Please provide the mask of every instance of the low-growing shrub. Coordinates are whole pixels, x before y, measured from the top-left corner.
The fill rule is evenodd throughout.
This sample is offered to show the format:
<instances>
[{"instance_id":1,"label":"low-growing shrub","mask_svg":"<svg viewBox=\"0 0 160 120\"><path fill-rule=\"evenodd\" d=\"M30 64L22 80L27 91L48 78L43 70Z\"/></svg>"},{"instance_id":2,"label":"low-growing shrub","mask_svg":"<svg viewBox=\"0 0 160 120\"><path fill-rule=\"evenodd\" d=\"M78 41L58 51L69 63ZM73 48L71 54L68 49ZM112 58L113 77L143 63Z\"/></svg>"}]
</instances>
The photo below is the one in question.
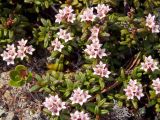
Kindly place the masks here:
<instances>
[{"instance_id":1,"label":"low-growing shrub","mask_svg":"<svg viewBox=\"0 0 160 120\"><path fill-rule=\"evenodd\" d=\"M1 58L8 63L3 65L8 65L13 64L17 65L23 63L25 66L20 65L10 72L11 80L9 81L10 85L19 87L25 84L31 84L30 92L38 91L43 93L47 96L43 100L44 111L50 120L90 120L94 119L99 120L103 118L107 120L111 115L111 119L127 119L131 117L136 117L139 111L145 113L142 117L152 119L160 113L160 100L159 96L160 90L160 71L159 66L160 54L160 0L148 0L144 1L132 0L68 0L47 0L43 1L37 0L27 0L23 1L17 0L9 0L5 1L1 0L0 5L0 46ZM31 60L35 60L31 58L37 55L39 51L35 48L40 48L48 51L49 53L43 57L49 56L45 60L45 73L42 74L30 69L27 63ZM19 58L26 62L22 62L14 58ZM31 56L27 56L29 53Z\"/></svg>"}]
</instances>

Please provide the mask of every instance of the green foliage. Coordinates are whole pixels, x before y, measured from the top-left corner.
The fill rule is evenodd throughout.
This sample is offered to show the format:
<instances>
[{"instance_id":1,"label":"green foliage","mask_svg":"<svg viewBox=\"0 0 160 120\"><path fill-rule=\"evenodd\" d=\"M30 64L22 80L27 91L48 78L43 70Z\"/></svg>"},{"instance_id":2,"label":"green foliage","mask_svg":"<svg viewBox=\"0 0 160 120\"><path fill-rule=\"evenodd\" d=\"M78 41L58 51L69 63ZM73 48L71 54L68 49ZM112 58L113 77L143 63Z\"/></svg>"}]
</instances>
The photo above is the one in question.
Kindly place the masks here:
<instances>
[{"instance_id":1,"label":"green foliage","mask_svg":"<svg viewBox=\"0 0 160 120\"><path fill-rule=\"evenodd\" d=\"M150 55L159 62L160 55L160 40L159 33L152 33L151 29L146 26L146 16L150 13L155 16L156 24L160 23L159 11L160 1L158 0L78 0L23 0L25 1L17 0L0 0L0 52L7 46L5 45L14 43L16 46L16 41L22 38L28 39L30 43L39 48L49 49L50 55L47 56L52 60L46 61L46 66L43 67L48 69L44 74L35 73L35 71L29 71L27 67L20 65L16 66L15 69L10 71L10 79L9 83L11 86L20 87L27 83L31 83L33 79L35 84L31 84L30 92L34 92L36 91L52 95L58 94L61 99L67 103L67 110L61 111L62 113L59 117L51 116L50 112L44 108L43 111L49 116L51 120L68 120L70 112L76 111L76 110L88 112L92 118L98 118L103 115L105 116L112 111L116 101L119 107L128 107L132 113L132 111L138 111L141 106L144 110L151 109L154 115L160 113L160 101L159 94L157 95L152 85L152 81L160 76L160 72L159 69L154 71L145 71L141 69L141 64L144 60L144 57ZM90 59L88 55L85 54L84 50L91 42L88 40L91 34L90 29L94 26L100 28L99 35L98 37L103 49L105 49L107 56L102 58L103 59L97 58ZM94 22L81 22L80 16L85 8L94 7L101 3L109 5L112 9L103 19L96 18ZM127 100L124 90L127 86L130 79L135 79L142 84L144 96L139 101L136 97L132 100ZM64 20L59 24L55 22L55 15L60 11L58 10L70 5L74 8L74 12L72 13L76 14L76 19L74 23L69 23ZM88 91L91 96L85 104L81 106L77 104L73 105L69 99L75 88L80 88ZM61 52L52 50L51 43L53 41L58 37L57 33L61 29L66 29L73 39L67 42L62 39L61 41L64 46ZM108 79L94 74L93 69L100 61L104 62L111 73ZM155 111L151 108L155 107Z\"/></svg>"},{"instance_id":2,"label":"green foliage","mask_svg":"<svg viewBox=\"0 0 160 120\"><path fill-rule=\"evenodd\" d=\"M16 87L20 87L24 85L26 83L32 80L32 73L28 71L26 67L22 65L17 65L14 70L11 70L10 72L10 76L11 80L9 81L9 85Z\"/></svg>"}]
</instances>

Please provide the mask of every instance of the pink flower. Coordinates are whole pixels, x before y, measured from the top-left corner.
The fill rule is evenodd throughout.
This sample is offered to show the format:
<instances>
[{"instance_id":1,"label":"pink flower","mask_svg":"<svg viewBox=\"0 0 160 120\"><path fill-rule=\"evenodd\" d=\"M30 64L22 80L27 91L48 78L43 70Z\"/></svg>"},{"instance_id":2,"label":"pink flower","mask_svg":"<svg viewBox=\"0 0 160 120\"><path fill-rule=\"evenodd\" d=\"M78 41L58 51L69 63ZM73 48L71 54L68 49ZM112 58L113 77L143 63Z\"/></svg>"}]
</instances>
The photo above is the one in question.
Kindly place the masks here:
<instances>
[{"instance_id":1,"label":"pink flower","mask_svg":"<svg viewBox=\"0 0 160 120\"><path fill-rule=\"evenodd\" d=\"M71 40L72 40L71 34L69 33L67 33L64 38L65 42L67 42Z\"/></svg>"},{"instance_id":2,"label":"pink flower","mask_svg":"<svg viewBox=\"0 0 160 120\"><path fill-rule=\"evenodd\" d=\"M84 14L80 15L81 21L92 21L93 22L96 16L95 16L93 12L93 8L86 8L83 12L83 13Z\"/></svg>"},{"instance_id":3,"label":"pink flower","mask_svg":"<svg viewBox=\"0 0 160 120\"><path fill-rule=\"evenodd\" d=\"M62 29L60 29L60 30L57 34L59 39L65 39L65 38L67 31Z\"/></svg>"},{"instance_id":4,"label":"pink flower","mask_svg":"<svg viewBox=\"0 0 160 120\"><path fill-rule=\"evenodd\" d=\"M142 69L147 72L147 71L151 70L152 72L157 69L158 69L158 62L154 61L151 56L147 56L149 57L145 57L145 59L143 63L141 63L141 69Z\"/></svg>"},{"instance_id":5,"label":"pink flower","mask_svg":"<svg viewBox=\"0 0 160 120\"><path fill-rule=\"evenodd\" d=\"M103 57L108 55L105 53L105 49L99 49L97 54L101 60L102 58Z\"/></svg>"},{"instance_id":6,"label":"pink flower","mask_svg":"<svg viewBox=\"0 0 160 120\"><path fill-rule=\"evenodd\" d=\"M88 98L92 97L88 94L88 91L80 90L82 89L78 88L74 90L70 98L70 99L72 102L72 104L76 104L75 103L82 105L81 106L85 103L87 102Z\"/></svg>"},{"instance_id":7,"label":"pink flower","mask_svg":"<svg viewBox=\"0 0 160 120\"><path fill-rule=\"evenodd\" d=\"M97 36L91 35L89 38L89 40L93 41L91 42L94 43L99 43L99 38Z\"/></svg>"},{"instance_id":8,"label":"pink flower","mask_svg":"<svg viewBox=\"0 0 160 120\"><path fill-rule=\"evenodd\" d=\"M98 36L100 29L97 27L95 26L90 30L92 35L98 37Z\"/></svg>"},{"instance_id":9,"label":"pink flower","mask_svg":"<svg viewBox=\"0 0 160 120\"><path fill-rule=\"evenodd\" d=\"M14 60L15 58L9 55L6 60L7 64L7 65L14 64Z\"/></svg>"},{"instance_id":10,"label":"pink flower","mask_svg":"<svg viewBox=\"0 0 160 120\"><path fill-rule=\"evenodd\" d=\"M152 28L152 33L159 33L160 31L159 32L160 26L158 25L154 25Z\"/></svg>"},{"instance_id":11,"label":"pink flower","mask_svg":"<svg viewBox=\"0 0 160 120\"><path fill-rule=\"evenodd\" d=\"M59 116L59 114L61 110L66 108L65 103L66 102L62 102L62 101L58 96L58 95L54 96L51 96L47 98L45 98L45 102L42 104L50 111L51 111L53 116L56 116L54 115Z\"/></svg>"},{"instance_id":12,"label":"pink flower","mask_svg":"<svg viewBox=\"0 0 160 120\"><path fill-rule=\"evenodd\" d=\"M90 120L89 115L88 114L83 112L82 110L82 112L76 111L75 112L70 114L71 117L70 120Z\"/></svg>"},{"instance_id":13,"label":"pink flower","mask_svg":"<svg viewBox=\"0 0 160 120\"><path fill-rule=\"evenodd\" d=\"M9 51L15 51L16 49L13 43L12 45L7 44L7 46L6 50Z\"/></svg>"},{"instance_id":14,"label":"pink flower","mask_svg":"<svg viewBox=\"0 0 160 120\"><path fill-rule=\"evenodd\" d=\"M56 18L55 22L60 24L63 19L63 16L60 14L59 14L55 15L55 17Z\"/></svg>"},{"instance_id":15,"label":"pink flower","mask_svg":"<svg viewBox=\"0 0 160 120\"><path fill-rule=\"evenodd\" d=\"M31 46L26 46L27 42L27 40L21 39L22 40L18 41L19 46L18 44L17 48L13 45L15 44L9 45L8 43L6 50L7 51L5 51L0 55L4 58L2 59L7 62L7 65L14 64L14 61L16 57L21 59L22 60L27 56L26 53L33 55L32 54L32 53L35 49Z\"/></svg>"},{"instance_id":16,"label":"pink flower","mask_svg":"<svg viewBox=\"0 0 160 120\"><path fill-rule=\"evenodd\" d=\"M21 41L18 41L19 46L25 46L28 40L24 40L22 37Z\"/></svg>"},{"instance_id":17,"label":"pink flower","mask_svg":"<svg viewBox=\"0 0 160 120\"><path fill-rule=\"evenodd\" d=\"M73 11L72 6L67 6L69 7L65 6L63 9L63 10L66 16L66 14L68 14L72 13L74 10Z\"/></svg>"},{"instance_id":18,"label":"pink flower","mask_svg":"<svg viewBox=\"0 0 160 120\"><path fill-rule=\"evenodd\" d=\"M54 46L54 51L58 51L61 52L63 47L65 46L62 44L61 43L58 39L57 37L54 41L52 41L51 45Z\"/></svg>"},{"instance_id":19,"label":"pink flower","mask_svg":"<svg viewBox=\"0 0 160 120\"><path fill-rule=\"evenodd\" d=\"M127 88L123 90L127 93L124 94L126 95L128 100L130 99L134 99L134 92L132 91L132 87L131 86L127 86Z\"/></svg>"},{"instance_id":20,"label":"pink flower","mask_svg":"<svg viewBox=\"0 0 160 120\"><path fill-rule=\"evenodd\" d=\"M25 53L25 51L18 50L17 53L17 58L20 58L22 61L27 55Z\"/></svg>"},{"instance_id":21,"label":"pink flower","mask_svg":"<svg viewBox=\"0 0 160 120\"><path fill-rule=\"evenodd\" d=\"M101 58L108 55L105 53L105 49L101 49L102 44L97 43L99 42L95 42L89 45L87 45L87 48L83 51L86 52L89 56L89 58L95 58L99 56L99 58Z\"/></svg>"},{"instance_id":22,"label":"pink flower","mask_svg":"<svg viewBox=\"0 0 160 120\"><path fill-rule=\"evenodd\" d=\"M68 31L61 29L60 30L57 34L59 38L60 39L64 39L66 43L67 42L69 41L72 40L71 34L69 33L66 32Z\"/></svg>"},{"instance_id":23,"label":"pink flower","mask_svg":"<svg viewBox=\"0 0 160 120\"><path fill-rule=\"evenodd\" d=\"M18 50L18 51L23 52L25 53L27 48L26 46L17 46Z\"/></svg>"},{"instance_id":24,"label":"pink flower","mask_svg":"<svg viewBox=\"0 0 160 120\"><path fill-rule=\"evenodd\" d=\"M67 6L62 9L60 9L58 14L56 15L55 16L56 20L54 21L60 24L63 20L69 22L73 23L75 21L76 17L76 15L71 12L75 11L72 9L72 6Z\"/></svg>"},{"instance_id":25,"label":"pink flower","mask_svg":"<svg viewBox=\"0 0 160 120\"><path fill-rule=\"evenodd\" d=\"M2 57L4 61L8 58L9 55L7 51L3 51L2 55L1 53L1 57Z\"/></svg>"},{"instance_id":26,"label":"pink flower","mask_svg":"<svg viewBox=\"0 0 160 120\"><path fill-rule=\"evenodd\" d=\"M138 100L140 100L140 98L144 96L143 91L142 85L137 82L137 80L134 80L130 79L129 83L126 89L124 89L125 93L125 96L126 94L128 101L130 99L134 99L134 97L137 97Z\"/></svg>"},{"instance_id":27,"label":"pink flower","mask_svg":"<svg viewBox=\"0 0 160 120\"><path fill-rule=\"evenodd\" d=\"M160 79L158 78L152 81L154 82L152 84L153 88L156 92L156 94L159 94L160 92Z\"/></svg>"},{"instance_id":28,"label":"pink flower","mask_svg":"<svg viewBox=\"0 0 160 120\"><path fill-rule=\"evenodd\" d=\"M142 91L143 90L137 90L135 93L135 95L139 101L141 98L141 97L145 96L144 95Z\"/></svg>"},{"instance_id":29,"label":"pink flower","mask_svg":"<svg viewBox=\"0 0 160 120\"><path fill-rule=\"evenodd\" d=\"M107 5L107 6L103 4L98 4L97 8L96 6L97 13L97 17L99 17L101 19L105 17L107 13L112 9L108 7L110 6Z\"/></svg>"},{"instance_id":30,"label":"pink flower","mask_svg":"<svg viewBox=\"0 0 160 120\"><path fill-rule=\"evenodd\" d=\"M4 51L1 55L3 58L3 60L7 62L7 65L14 64L15 57L17 56L16 49L15 51L16 47L15 49L14 44L10 45L7 45L7 46L6 50L8 51Z\"/></svg>"},{"instance_id":31,"label":"pink flower","mask_svg":"<svg viewBox=\"0 0 160 120\"><path fill-rule=\"evenodd\" d=\"M150 28L152 28L155 24L155 15L152 16L150 13L146 18L146 26Z\"/></svg>"},{"instance_id":32,"label":"pink flower","mask_svg":"<svg viewBox=\"0 0 160 120\"><path fill-rule=\"evenodd\" d=\"M112 72L108 71L108 67L107 69L106 64L104 64L100 61L101 62L97 65L95 66L97 67L93 68L95 76L96 75L100 75L98 76L109 78L110 73Z\"/></svg>"},{"instance_id":33,"label":"pink flower","mask_svg":"<svg viewBox=\"0 0 160 120\"><path fill-rule=\"evenodd\" d=\"M67 21L73 23L74 23L74 22L76 19L76 15L74 14L69 14L67 17Z\"/></svg>"},{"instance_id":34,"label":"pink flower","mask_svg":"<svg viewBox=\"0 0 160 120\"><path fill-rule=\"evenodd\" d=\"M26 53L27 53L31 55L32 55L35 50L32 46L32 45L28 46L26 48Z\"/></svg>"},{"instance_id":35,"label":"pink flower","mask_svg":"<svg viewBox=\"0 0 160 120\"><path fill-rule=\"evenodd\" d=\"M131 85L137 85L137 80L134 80L130 79L129 84L129 85L133 86Z\"/></svg>"}]
</instances>

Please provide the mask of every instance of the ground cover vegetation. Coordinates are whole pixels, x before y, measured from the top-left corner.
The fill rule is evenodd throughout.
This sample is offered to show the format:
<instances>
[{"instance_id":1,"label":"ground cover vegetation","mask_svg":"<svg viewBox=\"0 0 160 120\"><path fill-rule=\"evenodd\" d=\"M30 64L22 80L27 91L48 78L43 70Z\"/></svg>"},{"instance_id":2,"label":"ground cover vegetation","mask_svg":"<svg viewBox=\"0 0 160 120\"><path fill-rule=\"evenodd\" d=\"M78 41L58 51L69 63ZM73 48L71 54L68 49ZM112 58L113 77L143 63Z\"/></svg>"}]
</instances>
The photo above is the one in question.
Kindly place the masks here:
<instances>
[{"instance_id":1,"label":"ground cover vegetation","mask_svg":"<svg viewBox=\"0 0 160 120\"><path fill-rule=\"evenodd\" d=\"M19 88L20 87L28 86L27 89L32 93L43 94L41 106L42 111L48 120L118 120L132 119L147 120L160 119L160 67L159 63L160 59L160 0L43 0L0 0L0 72L10 71L10 79L8 83L10 86Z\"/></svg>"}]
</instances>

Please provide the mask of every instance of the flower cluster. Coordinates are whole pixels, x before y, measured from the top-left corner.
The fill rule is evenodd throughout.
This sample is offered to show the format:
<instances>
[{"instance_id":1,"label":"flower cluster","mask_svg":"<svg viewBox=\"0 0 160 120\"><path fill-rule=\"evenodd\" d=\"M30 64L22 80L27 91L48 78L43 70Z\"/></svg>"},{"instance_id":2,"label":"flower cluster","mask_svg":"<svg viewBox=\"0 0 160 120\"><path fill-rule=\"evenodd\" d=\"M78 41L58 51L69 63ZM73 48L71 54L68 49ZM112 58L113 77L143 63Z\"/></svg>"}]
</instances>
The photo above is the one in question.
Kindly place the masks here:
<instances>
[{"instance_id":1,"label":"flower cluster","mask_svg":"<svg viewBox=\"0 0 160 120\"><path fill-rule=\"evenodd\" d=\"M160 26L156 24L155 17L155 15L152 16L150 13L146 18L146 26L150 28L151 30L152 28L152 33L159 33Z\"/></svg>"},{"instance_id":2,"label":"flower cluster","mask_svg":"<svg viewBox=\"0 0 160 120\"><path fill-rule=\"evenodd\" d=\"M153 57L149 56L147 57L145 57L145 59L143 63L141 63L141 69L142 69L147 72L148 71L153 71L157 69L158 69L158 62L157 61L153 61L155 60L151 58Z\"/></svg>"},{"instance_id":3,"label":"flower cluster","mask_svg":"<svg viewBox=\"0 0 160 120\"><path fill-rule=\"evenodd\" d=\"M105 17L107 13L112 9L108 7L110 6L102 4L98 4L97 8L96 6L97 13L97 17L101 19Z\"/></svg>"},{"instance_id":4,"label":"flower cluster","mask_svg":"<svg viewBox=\"0 0 160 120\"><path fill-rule=\"evenodd\" d=\"M97 58L97 57L101 58L108 55L105 53L105 49L101 49L102 44L99 43L99 39L98 36L99 32L99 28L98 28L94 26L90 31L91 31L91 35L89 39L89 40L93 42L89 45L86 46L88 47L84 50L88 55L89 53L89 58Z\"/></svg>"},{"instance_id":5,"label":"flower cluster","mask_svg":"<svg viewBox=\"0 0 160 120\"><path fill-rule=\"evenodd\" d=\"M76 15L71 12L75 11L72 9L72 6L67 6L62 9L60 9L58 14L56 15L55 16L56 20L54 21L60 24L63 20L69 22L73 23L75 21L76 17Z\"/></svg>"},{"instance_id":6,"label":"flower cluster","mask_svg":"<svg viewBox=\"0 0 160 120\"><path fill-rule=\"evenodd\" d=\"M160 93L160 78L156 78L158 79L153 80L152 87L153 85L153 89L157 92L155 93L158 94Z\"/></svg>"},{"instance_id":7,"label":"flower cluster","mask_svg":"<svg viewBox=\"0 0 160 120\"><path fill-rule=\"evenodd\" d=\"M59 114L61 110L66 108L65 103L66 102L62 102L62 101L58 96L58 95L54 96L51 96L47 98L45 98L45 102L42 104L47 108L48 108L49 111L51 111L53 116L55 116L53 115L59 116Z\"/></svg>"},{"instance_id":8,"label":"flower cluster","mask_svg":"<svg viewBox=\"0 0 160 120\"><path fill-rule=\"evenodd\" d=\"M64 45L58 40L61 39L65 41L63 42L67 42L73 39L71 36L71 34L67 32L67 30L60 29L58 33L57 32L58 37L59 38L57 38L53 41L51 42L51 46L54 47L54 51L58 51L61 52L64 47Z\"/></svg>"},{"instance_id":9,"label":"flower cluster","mask_svg":"<svg viewBox=\"0 0 160 120\"><path fill-rule=\"evenodd\" d=\"M13 45L15 44L9 45L8 44L6 50L0 55L4 58L2 59L7 62L7 65L14 64L15 57L16 58L20 58L22 61L27 55L28 54L32 55L32 53L36 50L31 46L33 45L27 46L26 47L27 41L28 40L21 39L21 41L18 41L18 44L17 48Z\"/></svg>"},{"instance_id":10,"label":"flower cluster","mask_svg":"<svg viewBox=\"0 0 160 120\"><path fill-rule=\"evenodd\" d=\"M87 113L85 113L82 111L83 112L76 111L75 112L70 114L71 117L70 120L90 120L90 119Z\"/></svg>"},{"instance_id":11,"label":"flower cluster","mask_svg":"<svg viewBox=\"0 0 160 120\"><path fill-rule=\"evenodd\" d=\"M58 40L58 38L55 39L55 40L51 42L51 44L54 48L54 51L58 51L61 52L63 47L65 46Z\"/></svg>"},{"instance_id":12,"label":"flower cluster","mask_svg":"<svg viewBox=\"0 0 160 120\"><path fill-rule=\"evenodd\" d=\"M125 96L126 94L128 101L130 99L134 99L135 96L136 98L137 96L138 100L140 100L140 98L144 96L142 86L141 84L137 83L137 80L134 80L130 79L129 83L126 89L124 89L125 93Z\"/></svg>"},{"instance_id":13,"label":"flower cluster","mask_svg":"<svg viewBox=\"0 0 160 120\"><path fill-rule=\"evenodd\" d=\"M93 6L92 8L87 8L84 10L82 15L80 15L81 21L92 21L93 22L97 16L99 19L105 18L103 17L106 17L106 14L112 9L108 7L110 6L102 4L98 4L98 6L94 8L97 10L97 14L95 15L93 11L94 11L94 10Z\"/></svg>"},{"instance_id":14,"label":"flower cluster","mask_svg":"<svg viewBox=\"0 0 160 120\"><path fill-rule=\"evenodd\" d=\"M78 88L76 89L75 89L70 98L70 99L72 102L72 104L78 103L79 104L82 106L86 101L87 103L88 98L92 97L89 95L88 96L88 91L80 90L82 89Z\"/></svg>"},{"instance_id":15,"label":"flower cluster","mask_svg":"<svg viewBox=\"0 0 160 120\"><path fill-rule=\"evenodd\" d=\"M83 12L83 14L81 16L80 14L81 22L84 21L94 21L95 17L96 17L93 12L93 8L86 8Z\"/></svg>"},{"instance_id":16,"label":"flower cluster","mask_svg":"<svg viewBox=\"0 0 160 120\"><path fill-rule=\"evenodd\" d=\"M111 73L106 66L106 64L104 64L100 61L101 62L97 65L95 66L97 67L93 68L94 72L94 74L99 75L99 76L109 78L109 74Z\"/></svg>"},{"instance_id":17,"label":"flower cluster","mask_svg":"<svg viewBox=\"0 0 160 120\"><path fill-rule=\"evenodd\" d=\"M60 29L60 30L57 34L59 39L63 39L65 42L69 42L67 41L72 40L71 34L66 32L68 31L66 30Z\"/></svg>"}]
</instances>

